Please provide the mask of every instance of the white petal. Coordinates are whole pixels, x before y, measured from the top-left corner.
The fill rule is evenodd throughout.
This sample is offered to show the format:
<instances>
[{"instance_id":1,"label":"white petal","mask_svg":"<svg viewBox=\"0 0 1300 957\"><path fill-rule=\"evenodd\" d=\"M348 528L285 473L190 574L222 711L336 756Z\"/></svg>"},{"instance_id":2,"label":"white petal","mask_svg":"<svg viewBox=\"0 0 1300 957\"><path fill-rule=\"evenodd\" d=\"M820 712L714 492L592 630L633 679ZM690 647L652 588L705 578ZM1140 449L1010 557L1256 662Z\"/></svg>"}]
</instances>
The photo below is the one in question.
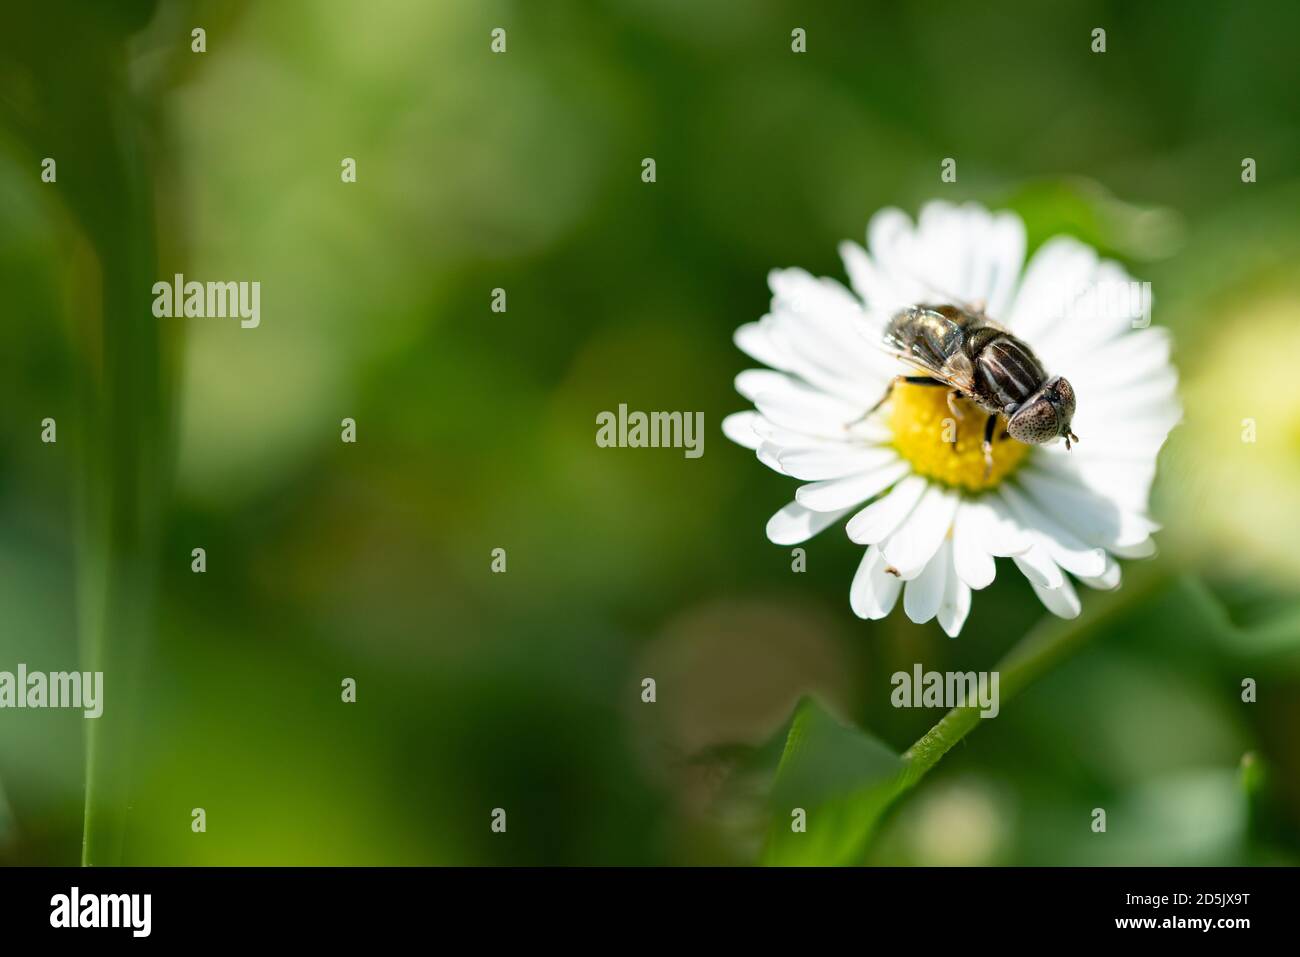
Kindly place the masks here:
<instances>
[{"instance_id":1,"label":"white petal","mask_svg":"<svg viewBox=\"0 0 1300 957\"><path fill-rule=\"evenodd\" d=\"M803 485L796 490L796 501L807 508L819 511L824 511L851 507L875 496L906 475L909 470L908 464L894 457L884 465L859 474Z\"/></svg>"},{"instance_id":2,"label":"white petal","mask_svg":"<svg viewBox=\"0 0 1300 957\"><path fill-rule=\"evenodd\" d=\"M1059 617L1069 619L1077 617L1081 609L1081 604L1073 587L1067 579L1063 579L1062 583L1059 587L1052 589L1045 588L1031 580L1031 585L1039 598L1048 610Z\"/></svg>"},{"instance_id":3,"label":"white petal","mask_svg":"<svg viewBox=\"0 0 1300 957\"><path fill-rule=\"evenodd\" d=\"M773 470L781 474L787 474L779 459L781 448L773 443L764 441L756 451L758 460Z\"/></svg>"},{"instance_id":4,"label":"white petal","mask_svg":"<svg viewBox=\"0 0 1300 957\"><path fill-rule=\"evenodd\" d=\"M1040 447L1039 454L1035 456L1035 467L1069 484L1081 484L1092 492L1113 502L1122 509L1141 514L1146 510L1150 486L1155 476L1155 461L1137 464L1113 459L1090 459L1074 453Z\"/></svg>"},{"instance_id":5,"label":"white petal","mask_svg":"<svg viewBox=\"0 0 1300 957\"><path fill-rule=\"evenodd\" d=\"M878 468L897 459L897 454L888 447L858 448L846 444L840 449L788 449L779 453L778 460L786 473L802 480L811 481L841 478Z\"/></svg>"},{"instance_id":6,"label":"white petal","mask_svg":"<svg viewBox=\"0 0 1300 957\"><path fill-rule=\"evenodd\" d=\"M768 275L768 283L773 295L773 308L784 308L794 312L818 315L831 315L852 316L862 313L861 304L840 284L832 279L814 277L805 270L796 268L771 270Z\"/></svg>"},{"instance_id":7,"label":"white petal","mask_svg":"<svg viewBox=\"0 0 1300 957\"><path fill-rule=\"evenodd\" d=\"M1143 424L1154 431L1165 420L1162 414L1166 409L1173 410L1173 398L1177 385L1177 375L1172 368L1166 368L1142 377L1140 381L1119 386L1093 386L1093 391L1086 393L1088 404L1080 408L1086 412L1094 412L1109 422L1113 428L1126 424L1136 417L1147 420ZM1078 402L1083 403L1085 394L1079 390Z\"/></svg>"},{"instance_id":8,"label":"white petal","mask_svg":"<svg viewBox=\"0 0 1300 957\"><path fill-rule=\"evenodd\" d=\"M846 529L849 539L860 544L876 544L889 536L910 513L920 500L928 485L925 479L911 474L900 482L883 497L860 511L849 521Z\"/></svg>"},{"instance_id":9,"label":"white petal","mask_svg":"<svg viewBox=\"0 0 1300 957\"><path fill-rule=\"evenodd\" d=\"M987 288L975 290L976 298L986 300L986 313L994 317L1007 315L1019 279L1024 260L1026 241L1023 221L1012 213L999 213L992 217L981 249L984 254L981 265L988 269L989 278Z\"/></svg>"},{"instance_id":10,"label":"white petal","mask_svg":"<svg viewBox=\"0 0 1300 957\"><path fill-rule=\"evenodd\" d=\"M752 369L740 372L735 379L735 387L740 394L751 400L768 419L780 426L814 434L826 434L829 426L834 437L842 435L843 425L861 418L865 410L858 405L830 395L787 374L766 369ZM769 409L778 409L778 414L770 413Z\"/></svg>"},{"instance_id":11,"label":"white petal","mask_svg":"<svg viewBox=\"0 0 1300 957\"><path fill-rule=\"evenodd\" d=\"M851 309L798 312L778 303L760 322L775 345L799 357L806 363L820 366L829 371L851 378L860 372L864 361L869 363L876 351L870 344L865 334L876 325L869 313L856 303Z\"/></svg>"},{"instance_id":12,"label":"white petal","mask_svg":"<svg viewBox=\"0 0 1300 957\"><path fill-rule=\"evenodd\" d=\"M1153 327L1119 337L1091 352L1076 355L1068 377L1073 385L1082 384L1093 393L1101 394L1106 390L1145 380L1170 368L1171 341L1165 330Z\"/></svg>"},{"instance_id":13,"label":"white petal","mask_svg":"<svg viewBox=\"0 0 1300 957\"><path fill-rule=\"evenodd\" d=\"M1111 547L1117 544L1134 544L1145 540L1154 529L1154 523L1136 513L1124 508L1112 500L1089 489L1076 481L1069 481L1056 474L1023 467L1016 475L1016 481L1036 504L1044 509L1055 505L1055 514L1084 541Z\"/></svg>"},{"instance_id":14,"label":"white petal","mask_svg":"<svg viewBox=\"0 0 1300 957\"><path fill-rule=\"evenodd\" d=\"M1149 314L1151 302L1148 288L1136 283L1123 267L1112 261L1100 261L1089 279L1086 288L1072 303L1060 330L1061 341L1070 343L1079 352L1092 352L1105 343L1134 330L1134 323Z\"/></svg>"},{"instance_id":15,"label":"white petal","mask_svg":"<svg viewBox=\"0 0 1300 957\"><path fill-rule=\"evenodd\" d=\"M857 441L857 432L844 433L831 437L793 430L775 424L760 415L753 425L754 431L765 440L777 447L778 451L790 448L818 448L833 449L842 448L846 441ZM867 444L868 439L864 439L858 444Z\"/></svg>"},{"instance_id":16,"label":"white petal","mask_svg":"<svg viewBox=\"0 0 1300 957\"><path fill-rule=\"evenodd\" d=\"M960 210L951 203L940 200L929 202L922 207L918 216L916 234L909 250L908 270L924 284L931 295L960 302L969 301L971 249Z\"/></svg>"},{"instance_id":17,"label":"white petal","mask_svg":"<svg viewBox=\"0 0 1300 957\"><path fill-rule=\"evenodd\" d=\"M901 209L890 207L880 210L872 216L867 228L868 245L873 263L877 264L881 272L888 274L891 266L897 264L900 258L905 252L904 246L910 242L913 230L910 218Z\"/></svg>"},{"instance_id":18,"label":"white petal","mask_svg":"<svg viewBox=\"0 0 1300 957\"><path fill-rule=\"evenodd\" d=\"M752 358L777 370L789 371L789 361L783 350L778 347L758 322L750 322L739 327L733 335L733 341L740 349Z\"/></svg>"},{"instance_id":19,"label":"white petal","mask_svg":"<svg viewBox=\"0 0 1300 957\"><path fill-rule=\"evenodd\" d=\"M762 323L769 339L780 352L786 368L814 388L852 403L864 412L880 398L887 383L889 370L866 351L866 345L856 330L858 320L831 318L829 329L823 321L787 313L764 316Z\"/></svg>"},{"instance_id":20,"label":"white petal","mask_svg":"<svg viewBox=\"0 0 1300 957\"><path fill-rule=\"evenodd\" d=\"M826 512L818 512L805 508L796 502L791 502L771 517L766 526L767 537L773 543L779 545L794 545L808 540L846 514L848 509Z\"/></svg>"},{"instance_id":21,"label":"white petal","mask_svg":"<svg viewBox=\"0 0 1300 957\"><path fill-rule=\"evenodd\" d=\"M906 583L904 594L904 609L909 619L918 624L927 622L936 616L943 599L950 567L950 562L945 554L937 554L922 570L919 575Z\"/></svg>"},{"instance_id":22,"label":"white petal","mask_svg":"<svg viewBox=\"0 0 1300 957\"><path fill-rule=\"evenodd\" d=\"M960 500L957 494L938 485L932 485L908 517L891 536L882 543L882 552L888 564L895 568L903 580L913 579L939 551L949 532Z\"/></svg>"},{"instance_id":23,"label":"white petal","mask_svg":"<svg viewBox=\"0 0 1300 957\"><path fill-rule=\"evenodd\" d=\"M857 422L847 429L845 433L845 441L866 445L871 444L887 444L892 442L893 435L892 430L883 416L876 415Z\"/></svg>"},{"instance_id":24,"label":"white petal","mask_svg":"<svg viewBox=\"0 0 1300 957\"><path fill-rule=\"evenodd\" d=\"M968 502L968 506L982 513L980 521L983 530L985 547L991 555L998 557L1012 557L1028 551L1034 545L1031 538L996 494L988 494Z\"/></svg>"},{"instance_id":25,"label":"white petal","mask_svg":"<svg viewBox=\"0 0 1300 957\"><path fill-rule=\"evenodd\" d=\"M894 296L887 276L877 268L866 251L856 243L846 241L840 244L839 251L852 287L865 303L872 306L893 301Z\"/></svg>"},{"instance_id":26,"label":"white petal","mask_svg":"<svg viewBox=\"0 0 1300 957\"><path fill-rule=\"evenodd\" d=\"M1090 547L1044 511L1037 508L1029 499L1010 484L1004 484L999 491L1015 513L1057 564L1071 573L1081 576L1100 576L1105 568L1106 556L1103 549L1096 547Z\"/></svg>"},{"instance_id":27,"label":"white petal","mask_svg":"<svg viewBox=\"0 0 1300 957\"><path fill-rule=\"evenodd\" d=\"M957 512L953 527L953 547L954 569L957 577L969 587L978 590L988 586L994 579L996 572L996 564L993 556L984 544L985 533L983 524L985 512L973 506L977 503L963 502Z\"/></svg>"},{"instance_id":28,"label":"white petal","mask_svg":"<svg viewBox=\"0 0 1300 957\"><path fill-rule=\"evenodd\" d=\"M855 575L850 590L850 606L858 617L873 620L877 620L886 617L895 605L902 586L901 580L885 571L885 564L877 546L872 545L867 549Z\"/></svg>"},{"instance_id":29,"label":"white petal","mask_svg":"<svg viewBox=\"0 0 1300 957\"><path fill-rule=\"evenodd\" d=\"M1121 579L1121 570L1119 564L1111 557L1107 555L1107 564L1101 576L1084 577L1080 579L1083 583L1095 589L1112 590L1119 586Z\"/></svg>"},{"instance_id":30,"label":"white petal","mask_svg":"<svg viewBox=\"0 0 1300 957\"><path fill-rule=\"evenodd\" d=\"M843 436L845 427L861 417L863 410L820 392L802 386L795 388L765 391L753 398L756 408L773 423L786 428L830 437Z\"/></svg>"},{"instance_id":31,"label":"white petal","mask_svg":"<svg viewBox=\"0 0 1300 957\"><path fill-rule=\"evenodd\" d=\"M937 615L940 625L950 638L957 637L970 611L972 597L971 588L960 578L954 561L947 574L944 594ZM955 558L955 542L947 541L941 554L945 553L951 558Z\"/></svg>"},{"instance_id":32,"label":"white petal","mask_svg":"<svg viewBox=\"0 0 1300 957\"><path fill-rule=\"evenodd\" d=\"M853 411L850 421L859 420L878 403L886 391L890 376L896 373L893 368L883 369L863 362L850 372L828 368L826 363L817 363L799 354L802 350L797 347L792 347L791 371L811 387L829 396L848 404Z\"/></svg>"},{"instance_id":33,"label":"white petal","mask_svg":"<svg viewBox=\"0 0 1300 957\"><path fill-rule=\"evenodd\" d=\"M1041 545L1037 544L1021 555L1014 556L1013 560L1024 575L1034 585L1050 589L1060 588L1065 579L1060 569Z\"/></svg>"},{"instance_id":34,"label":"white petal","mask_svg":"<svg viewBox=\"0 0 1300 957\"><path fill-rule=\"evenodd\" d=\"M769 369L749 369L738 373L734 381L734 386L739 394L752 402L762 393L774 391L790 387L796 384L787 374Z\"/></svg>"},{"instance_id":35,"label":"white petal","mask_svg":"<svg viewBox=\"0 0 1300 957\"><path fill-rule=\"evenodd\" d=\"M1111 551L1119 557L1130 559L1143 559L1153 557L1157 552L1157 546L1153 539L1149 538L1135 545L1119 546L1112 546Z\"/></svg>"},{"instance_id":36,"label":"white petal","mask_svg":"<svg viewBox=\"0 0 1300 957\"><path fill-rule=\"evenodd\" d=\"M755 422L761 417L754 411L743 411L727 415L722 422L722 430L725 436L734 442L746 448L757 450L763 442L762 438L754 429Z\"/></svg>"},{"instance_id":37,"label":"white petal","mask_svg":"<svg viewBox=\"0 0 1300 957\"><path fill-rule=\"evenodd\" d=\"M1097 253L1073 237L1057 236L1044 243L1030 260L1009 312L1003 322L1015 333L1033 344L1036 351L1040 351L1040 344L1045 338L1043 333L1059 323L1072 303L1071 299L1086 287L1097 265Z\"/></svg>"},{"instance_id":38,"label":"white petal","mask_svg":"<svg viewBox=\"0 0 1300 957\"><path fill-rule=\"evenodd\" d=\"M1023 224L1018 216L1006 212L994 214L973 202L958 207L942 202L932 202L922 209L918 222L917 244L926 279L939 291L968 305L983 303L990 316L1005 316L1023 264L1025 241Z\"/></svg>"}]
</instances>

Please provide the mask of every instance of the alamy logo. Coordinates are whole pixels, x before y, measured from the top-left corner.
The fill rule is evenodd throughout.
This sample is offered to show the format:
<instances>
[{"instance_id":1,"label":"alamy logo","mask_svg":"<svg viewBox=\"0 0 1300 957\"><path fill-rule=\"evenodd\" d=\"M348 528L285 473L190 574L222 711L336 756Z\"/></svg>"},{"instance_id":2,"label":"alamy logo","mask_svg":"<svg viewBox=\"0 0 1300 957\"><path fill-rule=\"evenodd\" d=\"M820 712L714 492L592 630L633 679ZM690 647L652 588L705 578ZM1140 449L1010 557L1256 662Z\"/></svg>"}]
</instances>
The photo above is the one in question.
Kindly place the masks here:
<instances>
[{"instance_id":1,"label":"alamy logo","mask_svg":"<svg viewBox=\"0 0 1300 957\"><path fill-rule=\"evenodd\" d=\"M915 664L911 673L901 671L893 674L890 680L895 689L891 694L891 704L897 708L943 708L980 707L980 718L994 718L999 712L999 672L923 672L921 664Z\"/></svg>"},{"instance_id":2,"label":"alamy logo","mask_svg":"<svg viewBox=\"0 0 1300 957\"><path fill-rule=\"evenodd\" d=\"M241 328L257 328L260 323L260 281L201 282L185 280L183 274L176 274L172 282L160 281L153 285L153 316L160 318L194 317L201 318L240 318Z\"/></svg>"},{"instance_id":3,"label":"alamy logo","mask_svg":"<svg viewBox=\"0 0 1300 957\"><path fill-rule=\"evenodd\" d=\"M73 886L68 894L56 894L51 899L50 925L54 928L130 928L135 938L148 937L151 932L151 894L81 894L78 887Z\"/></svg>"},{"instance_id":4,"label":"alamy logo","mask_svg":"<svg viewBox=\"0 0 1300 957\"><path fill-rule=\"evenodd\" d=\"M99 718L103 711L103 672L28 672L26 665L19 662L16 672L0 671L0 708L71 708L82 709L85 718Z\"/></svg>"},{"instance_id":5,"label":"alamy logo","mask_svg":"<svg viewBox=\"0 0 1300 957\"><path fill-rule=\"evenodd\" d=\"M1056 292L1054 301L1047 308L1063 322L1091 324L1126 321L1135 329L1150 327L1152 317L1152 291L1150 282L1104 280L1072 287L1064 286Z\"/></svg>"},{"instance_id":6,"label":"alamy logo","mask_svg":"<svg viewBox=\"0 0 1300 957\"><path fill-rule=\"evenodd\" d=\"M596 415L596 443L598 447L658 448L662 447L683 448L686 458L699 458L703 451L703 413L628 411L627 404L619 404L617 413L605 410Z\"/></svg>"}]
</instances>

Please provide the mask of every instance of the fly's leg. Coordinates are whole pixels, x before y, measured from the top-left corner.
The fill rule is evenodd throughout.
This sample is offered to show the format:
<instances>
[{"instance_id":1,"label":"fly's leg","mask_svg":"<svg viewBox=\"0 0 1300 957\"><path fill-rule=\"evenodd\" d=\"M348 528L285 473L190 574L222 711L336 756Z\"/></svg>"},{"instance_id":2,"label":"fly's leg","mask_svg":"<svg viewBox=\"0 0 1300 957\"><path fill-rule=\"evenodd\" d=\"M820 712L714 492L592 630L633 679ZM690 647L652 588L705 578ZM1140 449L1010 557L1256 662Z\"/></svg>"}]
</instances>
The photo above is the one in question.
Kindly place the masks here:
<instances>
[{"instance_id":1,"label":"fly's leg","mask_svg":"<svg viewBox=\"0 0 1300 957\"><path fill-rule=\"evenodd\" d=\"M894 377L890 381L881 397L858 421L862 421L875 413L891 396L898 382L901 377Z\"/></svg>"},{"instance_id":2,"label":"fly's leg","mask_svg":"<svg viewBox=\"0 0 1300 957\"><path fill-rule=\"evenodd\" d=\"M987 481L991 474L993 463L992 455L994 434L998 416L991 413L986 421L982 448L985 466L983 478Z\"/></svg>"},{"instance_id":3,"label":"fly's leg","mask_svg":"<svg viewBox=\"0 0 1300 957\"><path fill-rule=\"evenodd\" d=\"M925 376L904 376L900 375L894 377L890 382L881 398L866 412L859 418L847 424L845 428L850 428L864 421L876 412L890 397L894 389L900 381L915 385L942 386L946 384Z\"/></svg>"},{"instance_id":4,"label":"fly's leg","mask_svg":"<svg viewBox=\"0 0 1300 957\"><path fill-rule=\"evenodd\" d=\"M957 400L962 396L959 390L953 389L947 394L947 404L954 418L953 436L951 444L951 449L954 454L958 452L959 428L959 422L964 418L963 414L957 404Z\"/></svg>"},{"instance_id":5,"label":"fly's leg","mask_svg":"<svg viewBox=\"0 0 1300 957\"><path fill-rule=\"evenodd\" d=\"M871 417L890 397L900 377L894 377L889 383L880 399L869 409L858 418L845 424L845 429L850 429Z\"/></svg>"}]
</instances>

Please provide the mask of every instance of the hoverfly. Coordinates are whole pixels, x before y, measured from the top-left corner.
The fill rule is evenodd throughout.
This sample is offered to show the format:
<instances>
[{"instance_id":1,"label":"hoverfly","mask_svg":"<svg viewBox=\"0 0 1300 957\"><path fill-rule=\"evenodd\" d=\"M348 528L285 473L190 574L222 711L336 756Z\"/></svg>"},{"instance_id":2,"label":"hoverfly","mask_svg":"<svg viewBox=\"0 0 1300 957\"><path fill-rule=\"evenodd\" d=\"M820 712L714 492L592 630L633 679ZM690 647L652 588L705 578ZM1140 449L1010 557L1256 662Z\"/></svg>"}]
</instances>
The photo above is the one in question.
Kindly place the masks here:
<instances>
[{"instance_id":1,"label":"hoverfly","mask_svg":"<svg viewBox=\"0 0 1300 957\"><path fill-rule=\"evenodd\" d=\"M1064 436L1067 449L1080 439L1070 430L1076 403L1074 390L1067 380L1059 376L1049 377L1028 345L984 315L982 308L950 305L917 305L896 313L887 325L883 337L884 349L924 374L917 376L896 376L872 412L886 402L898 380L949 388L948 403L956 421L963 417L955 402L963 397L988 413L982 445L986 475L991 471L994 434L999 415L1008 417L1004 436L1028 444L1040 444Z\"/></svg>"}]
</instances>

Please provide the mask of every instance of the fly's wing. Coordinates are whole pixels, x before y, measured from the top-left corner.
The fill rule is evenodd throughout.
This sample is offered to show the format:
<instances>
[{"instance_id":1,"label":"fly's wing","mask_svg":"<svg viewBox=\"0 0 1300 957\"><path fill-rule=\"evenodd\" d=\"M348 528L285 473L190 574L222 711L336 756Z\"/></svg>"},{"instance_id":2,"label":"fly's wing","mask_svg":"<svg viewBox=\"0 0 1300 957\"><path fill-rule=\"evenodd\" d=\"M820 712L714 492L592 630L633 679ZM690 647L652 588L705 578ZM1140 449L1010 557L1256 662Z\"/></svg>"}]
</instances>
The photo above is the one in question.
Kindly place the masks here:
<instances>
[{"instance_id":1,"label":"fly's wing","mask_svg":"<svg viewBox=\"0 0 1300 957\"><path fill-rule=\"evenodd\" d=\"M966 394L973 394L975 385L973 367L962 346L972 325L970 316L956 311L917 308L898 314L887 325L882 342L884 350L920 372Z\"/></svg>"}]
</instances>

